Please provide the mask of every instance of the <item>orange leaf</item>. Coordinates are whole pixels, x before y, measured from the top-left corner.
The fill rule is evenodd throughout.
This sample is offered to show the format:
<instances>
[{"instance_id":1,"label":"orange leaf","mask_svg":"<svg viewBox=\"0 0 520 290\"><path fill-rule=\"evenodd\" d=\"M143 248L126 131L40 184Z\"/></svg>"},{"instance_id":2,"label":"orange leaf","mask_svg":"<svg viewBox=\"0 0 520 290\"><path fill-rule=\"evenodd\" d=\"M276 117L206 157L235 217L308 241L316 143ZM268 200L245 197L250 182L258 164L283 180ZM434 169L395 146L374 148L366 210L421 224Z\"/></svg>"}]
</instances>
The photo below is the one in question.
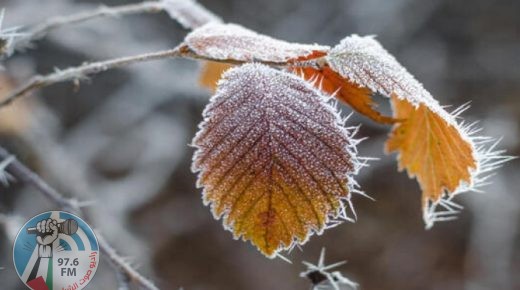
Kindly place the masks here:
<instances>
[{"instance_id":1,"label":"orange leaf","mask_svg":"<svg viewBox=\"0 0 520 290\"><path fill-rule=\"evenodd\" d=\"M220 62L208 61L204 61L202 65L201 71L199 77L199 84L204 87L209 89L213 92L216 90L217 84L221 77L224 72L233 66L233 65Z\"/></svg>"},{"instance_id":2,"label":"orange leaf","mask_svg":"<svg viewBox=\"0 0 520 290\"><path fill-rule=\"evenodd\" d=\"M330 68L348 80L391 98L394 108L394 118L401 119L403 123L396 124L387 145L387 151L399 151L400 169L406 169L411 177L417 177L423 191L423 217L427 228L431 227L435 222L452 219L461 207L453 202L452 198L459 193L474 190L488 177L482 175L497 168L503 163L511 159L511 157L501 155L503 151L493 151L494 145L488 148L484 145L493 139L474 135L477 131L471 126L464 126L462 122L458 122L457 117L466 107L456 110L452 114L448 113L418 81L389 53L372 37L363 37L352 35L344 39L329 52L324 59Z\"/></svg>"},{"instance_id":3,"label":"orange leaf","mask_svg":"<svg viewBox=\"0 0 520 290\"><path fill-rule=\"evenodd\" d=\"M386 144L387 152L399 151L399 170L406 169L410 177L416 177L421 187L423 207L428 208L430 203L436 203L441 199L443 194L455 192L462 183L471 184L472 180L471 171L477 169L477 161L473 155L473 148L469 140L465 139L457 129L422 103L417 109L407 101L393 96L392 101L395 118L406 119L402 123L395 125Z\"/></svg>"},{"instance_id":4,"label":"orange leaf","mask_svg":"<svg viewBox=\"0 0 520 290\"><path fill-rule=\"evenodd\" d=\"M298 73L302 75L306 80L315 80L314 85L331 95L334 94L335 97L341 101L349 105L355 110L376 122L384 124L392 124L398 121L391 117L385 116L376 110L374 108L375 104L371 97L372 92L368 89L351 82L344 78L336 72L332 70L327 65L319 69L308 67L293 69Z\"/></svg>"},{"instance_id":5,"label":"orange leaf","mask_svg":"<svg viewBox=\"0 0 520 290\"><path fill-rule=\"evenodd\" d=\"M350 202L350 192L354 183L352 177L359 167L350 133L340 123L341 118L320 92L296 76L258 64L247 64L227 71L204 113L204 120L193 142L197 150L194 156L193 171L200 171L198 185L204 187L203 198L205 204L210 204L215 218L224 217L224 226L233 232L234 237L249 240L266 256L273 257L281 250L290 248L296 243L302 244L314 233L321 233L331 220L340 217L347 219L343 201Z\"/></svg>"}]
</instances>

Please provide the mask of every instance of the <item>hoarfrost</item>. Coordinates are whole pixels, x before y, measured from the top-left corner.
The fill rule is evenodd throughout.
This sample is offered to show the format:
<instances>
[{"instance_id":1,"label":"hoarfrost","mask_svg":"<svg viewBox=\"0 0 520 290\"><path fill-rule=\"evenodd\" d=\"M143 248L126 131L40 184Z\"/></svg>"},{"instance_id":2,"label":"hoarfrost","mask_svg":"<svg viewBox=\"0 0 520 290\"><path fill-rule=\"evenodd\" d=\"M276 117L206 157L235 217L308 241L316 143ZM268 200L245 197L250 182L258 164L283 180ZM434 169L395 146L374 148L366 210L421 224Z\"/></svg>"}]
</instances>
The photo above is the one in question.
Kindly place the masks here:
<instances>
[{"instance_id":1,"label":"hoarfrost","mask_svg":"<svg viewBox=\"0 0 520 290\"><path fill-rule=\"evenodd\" d=\"M415 105L422 103L433 105L436 102L430 94L404 67L399 64L395 58L382 47L380 43L371 36L362 37L357 35L352 35L344 39L330 51L327 60L333 70L339 73L344 77L362 86L367 87L386 96L396 95L407 100Z\"/></svg>"},{"instance_id":2,"label":"hoarfrost","mask_svg":"<svg viewBox=\"0 0 520 290\"><path fill-rule=\"evenodd\" d=\"M352 177L364 163L357 158L354 145L358 141L353 139L351 130L346 129L338 113L322 94L306 82L296 76L258 64L247 64L226 72L219 83L217 91L203 113L204 121L199 125L200 130L192 142L196 148L192 169L196 172L200 172L197 185L204 187L203 198L206 205L210 204L215 218L224 217L224 227L234 232L236 238L242 237L253 242L257 247L262 248L238 226L248 222L239 220L243 216L236 213L256 211L255 207L265 207L258 211L272 218L264 233L266 241L270 239L269 229L282 222L290 235L290 243L277 241L276 250L266 254L272 257L280 250L291 248L295 243L303 244L312 233L319 233L340 219L350 219L345 212L350 203L350 194L357 191L355 182ZM260 201L264 198L269 198L268 204ZM250 215L249 219L254 222L255 216ZM243 210L243 205L249 209Z\"/></svg>"},{"instance_id":3,"label":"hoarfrost","mask_svg":"<svg viewBox=\"0 0 520 290\"><path fill-rule=\"evenodd\" d=\"M331 49L327 46L291 43L260 34L236 24L228 24L210 23L195 30L186 36L185 41L188 46L198 55L218 60L232 60L246 62L252 62L256 61L278 63L285 63L292 60L296 60L314 55L319 56L323 56Z\"/></svg>"},{"instance_id":4,"label":"hoarfrost","mask_svg":"<svg viewBox=\"0 0 520 290\"><path fill-rule=\"evenodd\" d=\"M454 192L445 192L440 199L429 204L423 209L423 218L428 229L436 222L454 219L461 207L453 202L453 197L460 193L470 191L478 191L478 187L482 186L489 177L489 172L497 168L505 162L509 161L512 157L503 155L504 151L494 149L496 144L492 138L477 136L479 129L472 124L468 125L457 117L469 106L464 106L449 114L432 96L391 54L387 52L373 36L362 37L357 35L352 35L344 39L330 51L326 58L331 68L347 79L388 97L393 96L406 100L415 106L423 104L457 130L463 140L472 146L472 154L476 163L476 168L467 168L471 175L471 183L461 182Z\"/></svg>"}]
</instances>

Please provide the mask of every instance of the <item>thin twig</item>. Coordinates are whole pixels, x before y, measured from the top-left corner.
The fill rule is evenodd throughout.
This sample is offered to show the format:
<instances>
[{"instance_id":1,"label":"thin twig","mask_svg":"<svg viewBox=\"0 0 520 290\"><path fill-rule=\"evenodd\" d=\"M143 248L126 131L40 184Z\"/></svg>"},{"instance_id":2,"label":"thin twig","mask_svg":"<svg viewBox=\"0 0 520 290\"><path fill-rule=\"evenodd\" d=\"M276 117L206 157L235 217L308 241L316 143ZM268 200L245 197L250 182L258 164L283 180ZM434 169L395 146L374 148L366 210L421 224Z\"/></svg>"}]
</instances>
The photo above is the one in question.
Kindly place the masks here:
<instances>
[{"instance_id":1,"label":"thin twig","mask_svg":"<svg viewBox=\"0 0 520 290\"><path fill-rule=\"evenodd\" d=\"M172 58L182 56L178 47L174 49L161 51L152 53L148 53L132 56L84 64L77 67L73 67L63 70L59 70L53 73L44 76L38 75L33 77L12 92L4 99L0 101L0 108L9 104L16 99L25 95L35 89L61 82L79 80L89 75L95 74L116 68L140 62L168 58Z\"/></svg>"},{"instance_id":2,"label":"thin twig","mask_svg":"<svg viewBox=\"0 0 520 290\"><path fill-rule=\"evenodd\" d=\"M57 204L61 209L75 213L84 216L84 213L77 200L68 198L48 184L37 174L18 160L14 158L5 169L13 176L19 180L35 188L46 197ZM100 250L103 254L103 255L117 271L123 272L123 274L132 282L138 284L142 289L153 290L158 290L154 283L146 278L133 268L119 256L113 247L98 233L96 233ZM7 150L0 146L0 161L14 156L7 151Z\"/></svg>"},{"instance_id":3,"label":"thin twig","mask_svg":"<svg viewBox=\"0 0 520 290\"><path fill-rule=\"evenodd\" d=\"M13 52L30 46L31 42L42 38L53 30L63 26L75 24L102 17L118 17L126 15L135 14L167 12L170 17L178 22L187 29L194 29L203 25L209 22L221 22L221 19L194 0L161 0L159 1L147 1L140 3L109 7L103 6L93 10L65 16L58 16L47 20L39 24L32 26L25 30L20 30L17 36L8 47L5 54L9 55Z\"/></svg>"},{"instance_id":4,"label":"thin twig","mask_svg":"<svg viewBox=\"0 0 520 290\"><path fill-rule=\"evenodd\" d=\"M101 17L115 17L132 14L151 13L157 13L163 11L163 1L148 1L146 2L110 7L103 6L91 11L82 12L66 16L60 16L51 18L46 21L31 27L25 31L21 30L21 36L15 39L11 47L11 51L17 50L23 48L28 47L32 41L42 38L51 31L59 27L78 23Z\"/></svg>"}]
</instances>

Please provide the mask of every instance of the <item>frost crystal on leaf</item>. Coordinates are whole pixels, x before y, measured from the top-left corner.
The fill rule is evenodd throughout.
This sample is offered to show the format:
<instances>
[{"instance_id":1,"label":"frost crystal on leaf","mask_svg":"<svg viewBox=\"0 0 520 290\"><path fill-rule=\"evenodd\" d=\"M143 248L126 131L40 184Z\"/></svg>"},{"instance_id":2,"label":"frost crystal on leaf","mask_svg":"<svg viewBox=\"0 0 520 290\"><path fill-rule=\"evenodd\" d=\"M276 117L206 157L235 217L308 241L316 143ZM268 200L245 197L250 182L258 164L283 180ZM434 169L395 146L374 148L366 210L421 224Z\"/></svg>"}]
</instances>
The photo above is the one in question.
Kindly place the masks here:
<instances>
[{"instance_id":1,"label":"frost crystal on leaf","mask_svg":"<svg viewBox=\"0 0 520 290\"><path fill-rule=\"evenodd\" d=\"M217 91L203 113L204 119L193 142L196 149L192 169L199 173L197 185L204 187L203 198L205 205L209 204L216 219L224 217L224 227L234 233L234 237L249 240L266 256L273 257L281 250L291 248L295 243L302 244L314 233L320 233L328 226L335 223L337 218L348 219L344 203L350 206L350 193L356 192L353 176L362 164L356 157L355 145L357 140L352 139L352 132L344 128L340 116L323 95L308 83L293 75L258 64L247 64L227 71L219 83Z\"/></svg>"},{"instance_id":2,"label":"frost crystal on leaf","mask_svg":"<svg viewBox=\"0 0 520 290\"><path fill-rule=\"evenodd\" d=\"M344 39L330 51L327 60L332 69L339 73L344 77L362 86L367 87L386 96L396 95L407 100L415 105L422 103L436 103L432 96L423 87L404 67L399 64L395 58L382 47L380 43L371 36L361 37L357 35L352 35Z\"/></svg>"},{"instance_id":3,"label":"frost crystal on leaf","mask_svg":"<svg viewBox=\"0 0 520 290\"><path fill-rule=\"evenodd\" d=\"M291 68L292 71L306 80L313 82L316 87L348 105L361 114L373 120L373 121L385 124L393 124L397 120L383 115L375 109L375 103L372 98L372 92L365 87L361 87L357 84L349 81L334 71L329 66L325 65L319 68L307 67L301 67Z\"/></svg>"},{"instance_id":4,"label":"frost crystal on leaf","mask_svg":"<svg viewBox=\"0 0 520 290\"><path fill-rule=\"evenodd\" d=\"M459 121L457 116L465 109L455 111L451 114L444 110L439 104L407 70L372 37L362 37L354 35L344 39L330 51L326 59L331 68L348 80L392 98L394 117L405 121L395 125L387 143L387 152L399 151L399 168L407 170L410 177L417 177L423 192L423 216L427 229L436 222L452 219L461 207L453 202L452 198L458 193L474 190L488 178L481 176L511 159L507 156L502 156L503 151L493 151L494 145L489 148L484 144L491 142L490 138L475 136L478 130Z\"/></svg>"},{"instance_id":5,"label":"frost crystal on leaf","mask_svg":"<svg viewBox=\"0 0 520 290\"><path fill-rule=\"evenodd\" d=\"M260 34L236 24L226 24L210 23L195 30L186 36L185 41L189 48L198 55L218 60L232 60L244 62L252 62L257 61L277 63L285 63L289 61L293 61L324 56L329 50L329 46L311 45L305 44L291 43Z\"/></svg>"}]
</instances>

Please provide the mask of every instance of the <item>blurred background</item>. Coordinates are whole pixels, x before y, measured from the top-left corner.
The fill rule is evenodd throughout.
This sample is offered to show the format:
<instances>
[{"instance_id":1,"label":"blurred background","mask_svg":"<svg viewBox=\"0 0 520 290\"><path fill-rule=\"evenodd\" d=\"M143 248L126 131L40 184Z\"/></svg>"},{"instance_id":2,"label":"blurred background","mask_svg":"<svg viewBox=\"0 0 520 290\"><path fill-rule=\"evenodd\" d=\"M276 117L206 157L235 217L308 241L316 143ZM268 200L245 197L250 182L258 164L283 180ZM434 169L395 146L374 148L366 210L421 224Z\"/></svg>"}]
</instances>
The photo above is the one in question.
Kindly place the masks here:
<instances>
[{"instance_id":1,"label":"blurred background","mask_svg":"<svg viewBox=\"0 0 520 290\"><path fill-rule=\"evenodd\" d=\"M309 281L298 276L305 268L300 261L317 262L321 247L327 247L326 262L348 260L347 264L337 269L366 289L520 289L520 161L510 162L500 169L482 194L471 193L456 198L465 208L458 220L439 224L426 232L421 216L419 185L398 171L394 156L384 156L383 145L390 128L376 124L356 114L350 120L350 125L363 124L359 136L369 138L358 146L362 156L379 157L357 177L362 189L377 201L355 196L353 200L358 216L356 224L347 223L312 238L303 248L287 255L294 263L267 259L248 243L234 240L201 202L201 190L195 188L195 175L189 171L193 149L188 146L211 93L198 85L199 63L189 60L161 60L109 71L80 84L64 83L40 90L0 113L0 142L54 186L67 194L92 203L86 208L92 225L130 262L165 289L310 289ZM500 145L512 155L520 155L520 1L508 0L493 1L331 0L201 0L202 4L229 22L235 22L262 33L290 41L333 45L349 34L373 35L438 98L442 104L456 106L471 101L471 108L463 116L470 121L480 120L483 135L503 138ZM35 73L47 73L81 63L171 48L181 42L187 31L164 13L98 19L57 29L25 51L17 53L2 63L5 69L0 72L0 96ZM12 242L22 224L33 215L57 208L34 190L15 182L11 187L0 187L0 268L1 289L24 289L12 266ZM0 8L6 8L4 27L35 24L55 15L68 15L106 5L128 4L135 1L40 0L0 0ZM89 289L117 289L117 281L111 267L103 261ZM388 111L386 100L378 97L383 111ZM350 114L350 108L342 107L344 115Z\"/></svg>"}]
</instances>

